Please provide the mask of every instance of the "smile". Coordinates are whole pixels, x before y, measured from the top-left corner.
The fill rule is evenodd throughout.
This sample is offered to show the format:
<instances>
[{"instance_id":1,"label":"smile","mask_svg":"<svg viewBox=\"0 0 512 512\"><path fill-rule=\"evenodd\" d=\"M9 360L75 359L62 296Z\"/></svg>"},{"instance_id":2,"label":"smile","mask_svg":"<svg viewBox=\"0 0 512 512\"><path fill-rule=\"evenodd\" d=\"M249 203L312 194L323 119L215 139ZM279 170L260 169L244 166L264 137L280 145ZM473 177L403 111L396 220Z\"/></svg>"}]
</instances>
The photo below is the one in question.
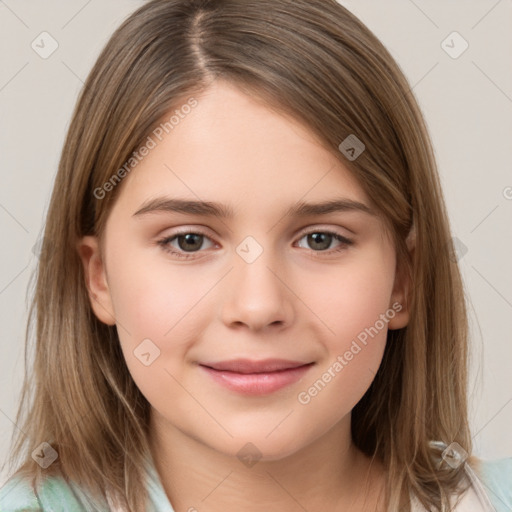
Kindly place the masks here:
<instances>
[{"instance_id":1,"label":"smile","mask_svg":"<svg viewBox=\"0 0 512 512\"><path fill-rule=\"evenodd\" d=\"M214 381L227 388L238 393L248 395L262 395L269 394L292 384L304 377L314 363L309 363L270 371L257 371L249 372L246 368L235 371L224 369L217 369L200 363L199 367L211 377Z\"/></svg>"}]
</instances>

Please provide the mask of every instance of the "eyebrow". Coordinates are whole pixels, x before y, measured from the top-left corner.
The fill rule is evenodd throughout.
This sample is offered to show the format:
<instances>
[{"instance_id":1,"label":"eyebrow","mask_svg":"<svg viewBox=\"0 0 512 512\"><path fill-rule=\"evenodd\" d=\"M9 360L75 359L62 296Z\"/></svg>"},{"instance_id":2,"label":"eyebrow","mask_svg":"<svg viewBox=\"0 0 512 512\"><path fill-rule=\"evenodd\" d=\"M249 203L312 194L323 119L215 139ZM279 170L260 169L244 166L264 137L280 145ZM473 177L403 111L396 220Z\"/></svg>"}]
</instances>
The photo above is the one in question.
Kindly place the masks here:
<instances>
[{"instance_id":1,"label":"eyebrow","mask_svg":"<svg viewBox=\"0 0 512 512\"><path fill-rule=\"evenodd\" d=\"M134 217L159 212L168 212L188 214L204 216L215 216L224 219L229 219L234 218L235 214L234 210L230 206L208 201L200 201L166 197L157 197L143 203L141 207L133 215ZM361 212L373 216L377 216L376 212L366 204L346 198L337 198L316 203L308 203L300 201L293 205L285 212L284 216L303 217L317 215L325 215L337 212Z\"/></svg>"}]
</instances>

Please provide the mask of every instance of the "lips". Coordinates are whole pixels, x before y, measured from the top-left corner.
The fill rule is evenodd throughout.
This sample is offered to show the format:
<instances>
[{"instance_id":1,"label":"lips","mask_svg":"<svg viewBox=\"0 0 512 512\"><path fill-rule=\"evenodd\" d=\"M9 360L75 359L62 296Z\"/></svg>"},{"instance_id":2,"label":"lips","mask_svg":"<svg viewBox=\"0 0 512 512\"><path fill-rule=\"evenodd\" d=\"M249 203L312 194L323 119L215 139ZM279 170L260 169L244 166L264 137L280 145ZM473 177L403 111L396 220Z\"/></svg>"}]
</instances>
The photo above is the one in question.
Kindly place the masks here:
<instances>
[{"instance_id":1,"label":"lips","mask_svg":"<svg viewBox=\"0 0 512 512\"><path fill-rule=\"evenodd\" d=\"M215 370L222 371L227 371L245 374L266 373L285 370L300 367L311 363L278 359L255 360L243 359L235 359L237 360L223 361L219 362L201 363L202 366L206 366Z\"/></svg>"},{"instance_id":2,"label":"lips","mask_svg":"<svg viewBox=\"0 0 512 512\"><path fill-rule=\"evenodd\" d=\"M223 387L242 395L267 395L300 381L315 363L308 363L279 359L270 359L258 361L242 359L228 361L203 363L198 366L212 379Z\"/></svg>"}]
</instances>

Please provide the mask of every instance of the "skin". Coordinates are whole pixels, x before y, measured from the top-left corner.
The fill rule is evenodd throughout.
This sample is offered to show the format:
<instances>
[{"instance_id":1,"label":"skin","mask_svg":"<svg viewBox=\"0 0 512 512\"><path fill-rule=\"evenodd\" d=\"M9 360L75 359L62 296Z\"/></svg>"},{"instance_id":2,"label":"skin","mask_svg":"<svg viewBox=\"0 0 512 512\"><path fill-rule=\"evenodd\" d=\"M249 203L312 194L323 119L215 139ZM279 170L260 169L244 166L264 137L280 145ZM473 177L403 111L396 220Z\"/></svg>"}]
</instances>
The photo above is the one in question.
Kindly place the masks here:
<instances>
[{"instance_id":1,"label":"skin","mask_svg":"<svg viewBox=\"0 0 512 512\"><path fill-rule=\"evenodd\" d=\"M291 512L327 508L339 510L379 510L384 471L377 462L372 463L353 445L350 433L351 410L369 387L382 360L388 329L404 328L410 315L404 305L408 284L398 277L395 251L381 216L357 211L339 212L293 219L284 212L298 201L315 202L341 197L371 205L369 198L349 171L301 123L275 111L225 82L217 81L197 99L199 104L165 137L123 181L101 241L88 235L78 243L94 313L103 323L116 324L127 366L134 380L152 406L150 442L154 461L164 488L176 511L243 511ZM241 357L253 359L280 358L316 363L302 380L268 395L247 397L220 386L198 367L198 362L227 360ZM306 391L346 351L359 333L371 326L396 302L404 306L307 405L298 402L298 393ZM220 202L236 211L232 219L161 211L134 216L146 200L161 196ZM185 260L166 252L157 242L181 228L206 235ZM334 237L323 252L305 235L328 229L354 242L335 253L341 244ZM235 251L248 235L254 238L264 251L250 264ZM143 339L150 339L161 353L148 367L133 354ZM249 442L256 446L262 457L249 468L236 455ZM175 239L167 245L177 251L188 245Z\"/></svg>"}]
</instances>

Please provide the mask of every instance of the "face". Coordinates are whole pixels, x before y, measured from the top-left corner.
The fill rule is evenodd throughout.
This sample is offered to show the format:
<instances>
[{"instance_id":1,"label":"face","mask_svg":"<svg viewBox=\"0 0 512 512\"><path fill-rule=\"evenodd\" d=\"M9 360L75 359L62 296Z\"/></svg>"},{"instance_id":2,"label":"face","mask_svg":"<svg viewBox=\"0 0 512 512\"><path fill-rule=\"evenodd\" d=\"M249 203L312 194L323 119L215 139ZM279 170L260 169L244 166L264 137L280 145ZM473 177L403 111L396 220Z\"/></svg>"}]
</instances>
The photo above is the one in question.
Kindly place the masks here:
<instances>
[{"instance_id":1,"label":"face","mask_svg":"<svg viewBox=\"0 0 512 512\"><path fill-rule=\"evenodd\" d=\"M381 362L388 330L403 327L408 321L403 288L397 284L395 251L382 219L372 208L368 197L339 159L322 146L306 127L254 100L226 83L218 82L197 98L197 105L161 140L123 180L120 193L108 217L101 250L95 237L85 237L79 245L93 309L100 321L116 325L126 363L135 382L152 406L152 413L161 423L225 454L235 455L246 442L252 442L267 459L276 459L300 450L349 417L352 409L367 390ZM287 360L268 367L238 366L232 361L241 359L260 364L276 359ZM339 200L338 209L304 207ZM192 202L215 203L219 211L212 212L212 205L192 207Z\"/></svg>"}]
</instances>

